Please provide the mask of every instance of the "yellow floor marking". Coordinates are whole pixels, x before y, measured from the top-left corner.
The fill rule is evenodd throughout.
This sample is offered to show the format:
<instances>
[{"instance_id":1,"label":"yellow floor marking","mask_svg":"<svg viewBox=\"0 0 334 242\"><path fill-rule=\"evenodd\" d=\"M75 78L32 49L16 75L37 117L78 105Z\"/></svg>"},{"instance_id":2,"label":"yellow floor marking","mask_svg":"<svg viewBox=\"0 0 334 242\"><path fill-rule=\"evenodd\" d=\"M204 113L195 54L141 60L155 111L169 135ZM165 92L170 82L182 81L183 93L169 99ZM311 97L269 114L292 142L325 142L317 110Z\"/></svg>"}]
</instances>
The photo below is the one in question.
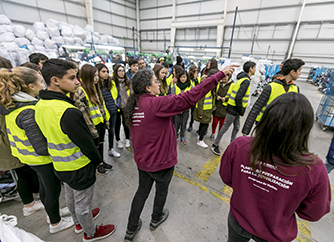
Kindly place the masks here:
<instances>
[{"instance_id":1,"label":"yellow floor marking","mask_svg":"<svg viewBox=\"0 0 334 242\"><path fill-rule=\"evenodd\" d=\"M298 233L299 231L297 238L296 237L295 241L304 242L311 242L313 241L311 235L311 231L309 222L304 220L298 219L297 218L298 229Z\"/></svg>"},{"instance_id":2,"label":"yellow floor marking","mask_svg":"<svg viewBox=\"0 0 334 242\"><path fill-rule=\"evenodd\" d=\"M201 180L205 182L207 182L207 181L209 178L215 171L217 167L220 163L221 157L215 155L211 157L209 161L204 164L202 168L195 176Z\"/></svg>"},{"instance_id":3,"label":"yellow floor marking","mask_svg":"<svg viewBox=\"0 0 334 242\"><path fill-rule=\"evenodd\" d=\"M234 190L230 187L226 185L225 184L222 190L223 193L228 195L231 196L233 191Z\"/></svg>"},{"instance_id":4,"label":"yellow floor marking","mask_svg":"<svg viewBox=\"0 0 334 242\"><path fill-rule=\"evenodd\" d=\"M230 199L226 197L221 196L217 193L211 190L210 193L212 195L215 197L219 198L220 199L224 202L228 204L229 206L230 202Z\"/></svg>"},{"instance_id":5,"label":"yellow floor marking","mask_svg":"<svg viewBox=\"0 0 334 242\"><path fill-rule=\"evenodd\" d=\"M192 180L183 175L180 174L175 171L174 170L174 175L182 180L187 182L188 183L192 185L197 186L203 190L204 192L208 192L209 190L208 188L204 186L199 183Z\"/></svg>"}]
</instances>

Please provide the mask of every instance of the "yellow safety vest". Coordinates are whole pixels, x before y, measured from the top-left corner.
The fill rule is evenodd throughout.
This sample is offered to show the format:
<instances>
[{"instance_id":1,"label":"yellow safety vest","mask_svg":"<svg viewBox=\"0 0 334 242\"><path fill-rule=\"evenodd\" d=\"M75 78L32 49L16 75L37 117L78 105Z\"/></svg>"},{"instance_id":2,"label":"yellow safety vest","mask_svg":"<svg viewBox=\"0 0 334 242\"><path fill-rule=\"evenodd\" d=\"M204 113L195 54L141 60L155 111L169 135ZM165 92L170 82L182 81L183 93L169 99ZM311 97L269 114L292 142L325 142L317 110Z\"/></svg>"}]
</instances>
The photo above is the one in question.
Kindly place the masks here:
<instances>
[{"instance_id":1,"label":"yellow safety vest","mask_svg":"<svg viewBox=\"0 0 334 242\"><path fill-rule=\"evenodd\" d=\"M166 79L167 85L168 86L172 87L173 83L173 74L172 74Z\"/></svg>"},{"instance_id":2,"label":"yellow safety vest","mask_svg":"<svg viewBox=\"0 0 334 242\"><path fill-rule=\"evenodd\" d=\"M210 90L206 95L204 99L203 110L211 110L213 106L213 100L212 95ZM196 108L198 108L198 103L196 103Z\"/></svg>"},{"instance_id":3,"label":"yellow safety vest","mask_svg":"<svg viewBox=\"0 0 334 242\"><path fill-rule=\"evenodd\" d=\"M48 164L52 162L50 156L41 156L36 153L25 132L23 129L19 128L16 122L18 116L22 111L30 109L35 110L35 105L28 105L17 109L5 116L5 119L7 128L8 138L10 143L12 155L18 158L22 163L30 165L43 165Z\"/></svg>"},{"instance_id":4,"label":"yellow safety vest","mask_svg":"<svg viewBox=\"0 0 334 242\"><path fill-rule=\"evenodd\" d=\"M174 95L180 95L178 94L183 93L187 91L191 90L191 88L193 88L192 84L188 87L187 87L183 90L180 89L177 85L177 83L176 83L172 86L171 90L171 94Z\"/></svg>"},{"instance_id":5,"label":"yellow safety vest","mask_svg":"<svg viewBox=\"0 0 334 242\"><path fill-rule=\"evenodd\" d=\"M90 162L89 158L84 155L81 151L79 147L71 141L67 134L63 133L60 124L63 115L68 108L77 108L69 103L65 101L57 100L45 100L41 99L36 105L35 112L35 119L43 134L46 138L48 143L48 151L53 162L54 167L56 171L74 171L79 169L85 166Z\"/></svg>"},{"instance_id":6,"label":"yellow safety vest","mask_svg":"<svg viewBox=\"0 0 334 242\"><path fill-rule=\"evenodd\" d=\"M231 83L228 90L227 95L226 93L225 99L229 99L231 96L231 94L234 88L235 84L236 83L232 82ZM227 107L228 101L229 100L222 102L222 104L226 107ZM220 83L219 83L217 87L217 94L218 92L218 91Z\"/></svg>"},{"instance_id":7,"label":"yellow safety vest","mask_svg":"<svg viewBox=\"0 0 334 242\"><path fill-rule=\"evenodd\" d=\"M191 84L194 88L196 86L195 83L195 81L194 80L190 80L191 82ZM197 79L198 84L202 83L201 82L201 80L198 76Z\"/></svg>"},{"instance_id":8,"label":"yellow safety vest","mask_svg":"<svg viewBox=\"0 0 334 242\"><path fill-rule=\"evenodd\" d=\"M86 92L83 87L78 87L78 89L81 89L84 93L88 102L88 106L90 114L90 116L94 125L96 126L97 125L104 122L104 119L100 111L99 107L91 103L88 96ZM106 121L109 121L110 117L110 115L105 105L104 101L103 100L103 105L106 115Z\"/></svg>"},{"instance_id":9,"label":"yellow safety vest","mask_svg":"<svg viewBox=\"0 0 334 242\"><path fill-rule=\"evenodd\" d=\"M283 85L275 82L273 82L269 84L271 87L271 93L269 99L267 103L262 109L258 115L256 119L257 123L258 122L260 121L267 106L275 99L279 96L285 93L287 93L286 92ZM298 93L298 87L294 84L290 85L289 84L289 88L287 92L293 92Z\"/></svg>"},{"instance_id":10,"label":"yellow safety vest","mask_svg":"<svg viewBox=\"0 0 334 242\"><path fill-rule=\"evenodd\" d=\"M241 85L245 80L250 80L248 79L250 78L246 77L238 80L236 84L235 84L233 89L230 95L230 97L228 101L228 104L232 106L236 106L235 99L236 96L239 90ZM242 99L242 104L243 108L246 108L248 104L248 102L250 91L250 84L247 89L246 93Z\"/></svg>"},{"instance_id":11,"label":"yellow safety vest","mask_svg":"<svg viewBox=\"0 0 334 242\"><path fill-rule=\"evenodd\" d=\"M112 87L110 91L114 101L115 101L115 105L116 104L116 100L118 96L118 91L116 85L114 81L111 81Z\"/></svg>"}]
</instances>

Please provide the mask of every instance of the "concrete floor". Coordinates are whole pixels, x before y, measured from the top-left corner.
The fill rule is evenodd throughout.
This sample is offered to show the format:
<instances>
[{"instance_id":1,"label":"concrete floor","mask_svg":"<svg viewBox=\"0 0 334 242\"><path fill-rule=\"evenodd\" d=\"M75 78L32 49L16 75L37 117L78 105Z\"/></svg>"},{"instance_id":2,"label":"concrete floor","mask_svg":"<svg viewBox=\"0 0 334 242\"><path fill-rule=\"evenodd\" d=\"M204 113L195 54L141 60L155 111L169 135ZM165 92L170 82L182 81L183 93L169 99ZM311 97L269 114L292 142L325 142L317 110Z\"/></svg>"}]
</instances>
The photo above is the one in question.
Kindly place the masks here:
<instances>
[{"instance_id":1,"label":"concrete floor","mask_svg":"<svg viewBox=\"0 0 334 242\"><path fill-rule=\"evenodd\" d=\"M214 242L227 240L227 216L229 209L229 201L232 190L221 182L218 172L220 158L213 155L209 149L199 148L196 144L196 133L193 131L186 134L187 145L178 144L178 161L173 179L170 186L166 207L170 212L170 217L160 228L153 232L149 230L150 216L152 209L154 189L151 193L141 216L143 225L134 241L145 242L149 241L164 242ZM107 161L114 166L114 170L105 175L99 175L95 187L93 206L101 208L102 213L96 220L96 224L114 223L117 227L116 232L104 241L116 242L123 241L131 202L137 187L137 181L138 177L135 163L133 159L132 151L124 148L123 150L118 150L123 156L118 159L106 156ZM49 234L45 211L40 211L28 217L22 217L22 202L11 201L0 204L0 213L18 216L18 227L30 232L47 241L77 242L82 240L82 235L76 235L73 228L53 235ZM334 214L332 209L331 212L315 223L299 220L299 234L295 241L309 241L332 242L334 235ZM322 131L319 123L315 123L312 132L310 142L310 150L316 153L324 161L333 134L333 130ZM302 93L308 97L315 110L322 96L315 87L302 81L296 81ZM230 141L230 130L221 142L220 147L224 150ZM62 207L65 205L63 192L60 199ZM334 184L334 172L329 176L332 184ZM212 142L206 136L205 140L210 146ZM194 131L199 126L197 122ZM242 126L245 117L241 120ZM332 189L334 196L334 187Z\"/></svg>"}]
</instances>

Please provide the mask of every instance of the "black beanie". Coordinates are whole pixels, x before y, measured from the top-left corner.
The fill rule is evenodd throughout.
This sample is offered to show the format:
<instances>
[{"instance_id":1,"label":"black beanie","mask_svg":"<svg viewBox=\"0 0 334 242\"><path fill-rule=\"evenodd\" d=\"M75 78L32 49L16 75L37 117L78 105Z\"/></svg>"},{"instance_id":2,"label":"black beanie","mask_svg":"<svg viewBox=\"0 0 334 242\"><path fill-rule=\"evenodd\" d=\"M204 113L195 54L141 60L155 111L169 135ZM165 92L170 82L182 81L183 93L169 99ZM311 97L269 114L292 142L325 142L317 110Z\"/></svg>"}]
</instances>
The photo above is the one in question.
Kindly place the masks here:
<instances>
[{"instance_id":1,"label":"black beanie","mask_svg":"<svg viewBox=\"0 0 334 242\"><path fill-rule=\"evenodd\" d=\"M177 56L176 60L177 58L177 63L180 64L183 60L181 56Z\"/></svg>"}]
</instances>

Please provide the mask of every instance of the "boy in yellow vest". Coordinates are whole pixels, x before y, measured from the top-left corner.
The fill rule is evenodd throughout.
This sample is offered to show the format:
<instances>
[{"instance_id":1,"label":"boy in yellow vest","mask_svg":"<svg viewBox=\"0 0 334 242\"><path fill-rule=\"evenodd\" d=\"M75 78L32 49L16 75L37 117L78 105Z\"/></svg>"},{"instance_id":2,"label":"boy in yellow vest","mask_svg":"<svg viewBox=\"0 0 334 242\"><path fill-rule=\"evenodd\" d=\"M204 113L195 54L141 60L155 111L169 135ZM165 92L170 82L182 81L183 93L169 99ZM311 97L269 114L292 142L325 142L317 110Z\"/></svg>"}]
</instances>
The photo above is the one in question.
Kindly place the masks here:
<instances>
[{"instance_id":1,"label":"boy in yellow vest","mask_svg":"<svg viewBox=\"0 0 334 242\"><path fill-rule=\"evenodd\" d=\"M48 90L40 90L40 100L35 108L35 119L43 134L46 138L48 143L48 151L52 160L56 175L60 180L64 182L66 202L75 223L75 232L80 233L84 230L83 241L93 241L104 238L112 234L115 230L115 226L110 224L96 227L93 221L100 213L100 209L96 208L91 211L94 187L94 184L96 180L95 169L102 161L91 134L81 111L74 106L74 101L65 95L68 93L74 93L79 86L79 82L76 77L75 65L68 61L57 59L50 59L44 63L42 71L44 79L48 86Z\"/></svg>"},{"instance_id":2,"label":"boy in yellow vest","mask_svg":"<svg viewBox=\"0 0 334 242\"><path fill-rule=\"evenodd\" d=\"M274 99L283 94L289 92L299 92L299 88L294 84L294 81L297 80L301 73L302 66L306 63L300 59L287 59L283 64L281 70L283 77L279 77L269 84L264 87L263 91L255 103L247 117L242 130L243 135L245 136L249 134L252 128L253 124L259 122L266 108Z\"/></svg>"},{"instance_id":3,"label":"boy in yellow vest","mask_svg":"<svg viewBox=\"0 0 334 242\"><path fill-rule=\"evenodd\" d=\"M212 152L217 155L220 155L219 144L224 134L228 129L233 122L233 129L231 137L231 143L235 139L238 132L240 128L240 116L243 116L246 108L248 104L248 101L250 93L250 77L254 75L256 71L256 63L248 61L244 63L243 68L244 71L238 74L237 78L238 80L235 85L228 101L227 108L227 113L226 118L224 124L219 132L215 141L211 148Z\"/></svg>"}]
</instances>

